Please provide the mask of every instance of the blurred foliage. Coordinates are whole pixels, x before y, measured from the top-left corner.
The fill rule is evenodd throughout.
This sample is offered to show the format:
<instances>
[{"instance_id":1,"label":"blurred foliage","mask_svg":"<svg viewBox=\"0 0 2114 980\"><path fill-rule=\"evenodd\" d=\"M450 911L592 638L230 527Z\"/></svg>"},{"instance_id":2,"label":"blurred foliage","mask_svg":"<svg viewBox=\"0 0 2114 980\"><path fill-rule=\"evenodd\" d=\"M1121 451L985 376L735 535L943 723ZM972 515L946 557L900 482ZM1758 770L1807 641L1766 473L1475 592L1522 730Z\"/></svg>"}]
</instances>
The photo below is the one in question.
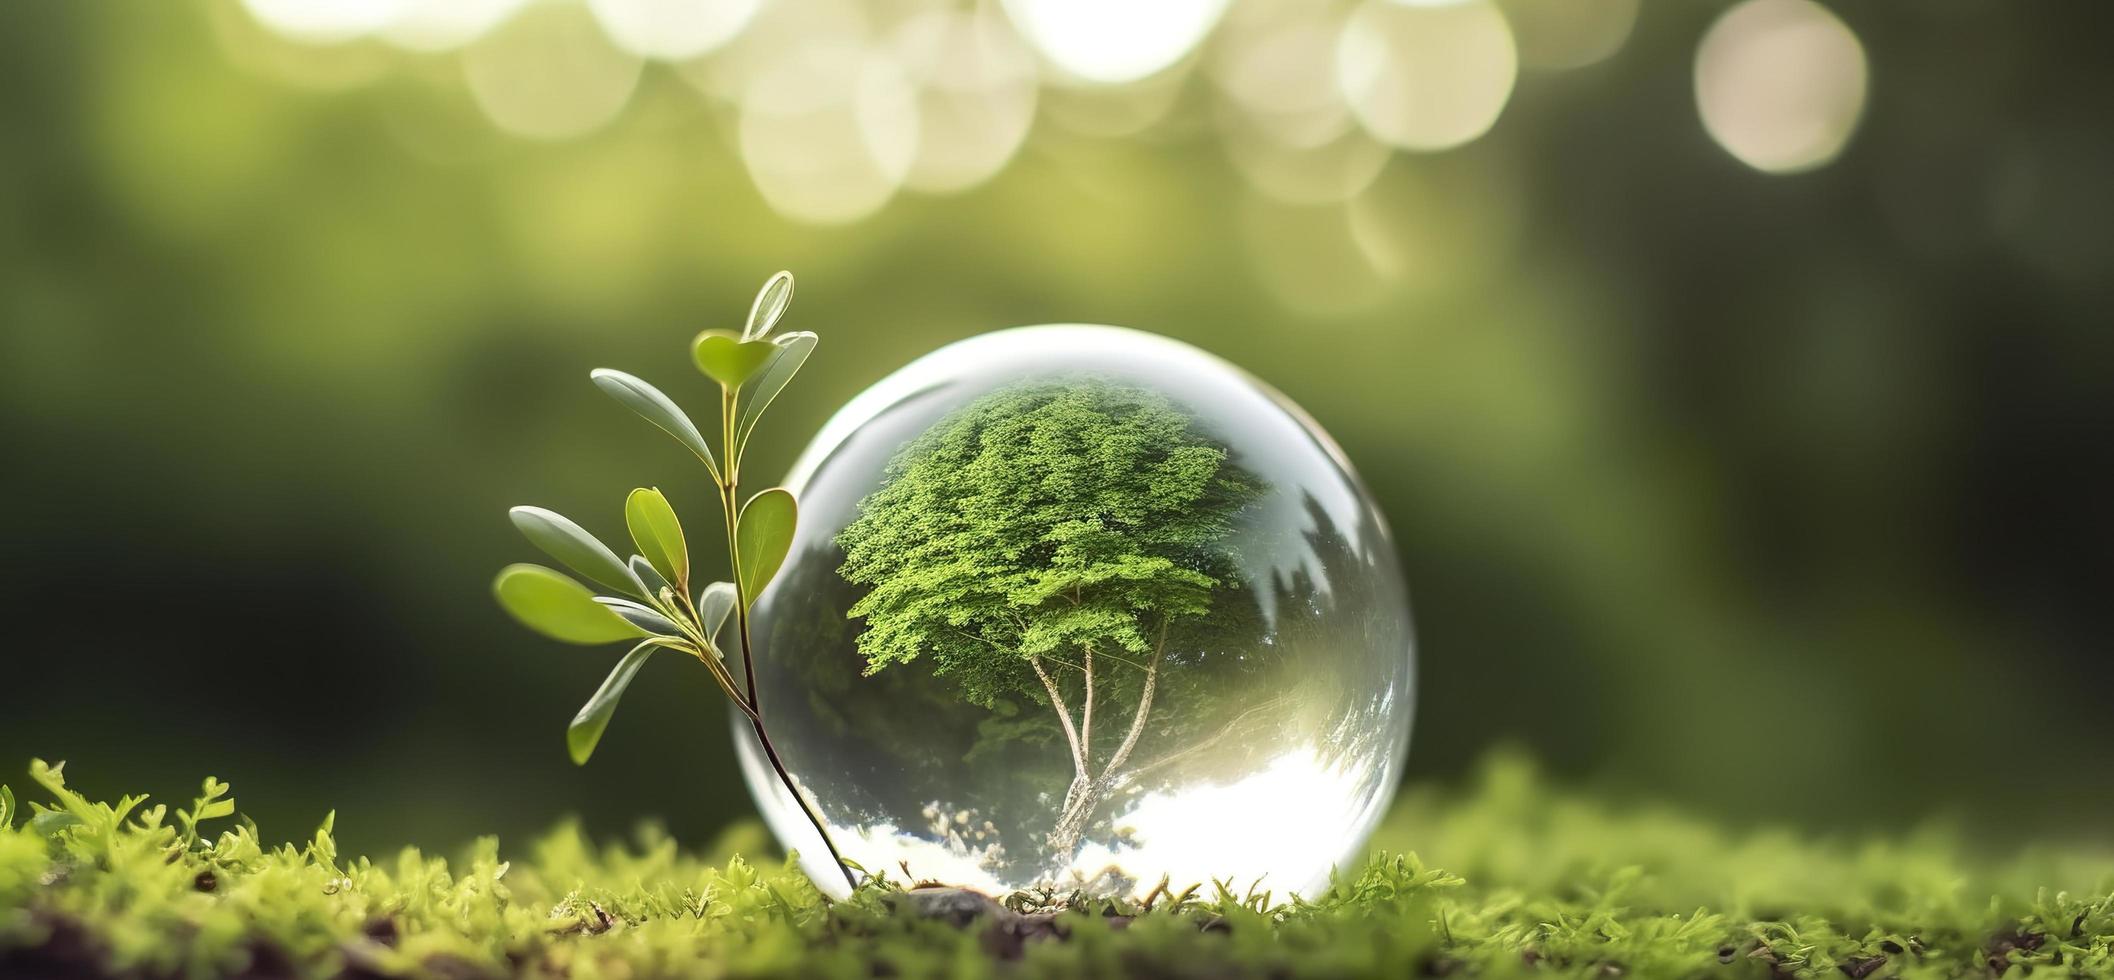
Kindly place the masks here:
<instances>
[{"instance_id":1,"label":"blurred foliage","mask_svg":"<svg viewBox=\"0 0 2114 980\"><path fill-rule=\"evenodd\" d=\"M1792 178L1759 175L1714 147L1695 119L1690 62L1717 4L1649 5L1621 53L1578 73L1526 76L1494 131L1462 150L1395 157L1354 209L1279 205L1250 193L1188 109L1135 138L1096 138L1045 125L1005 174L966 195L900 200L866 223L820 230L776 217L743 176L722 117L658 67L614 126L575 143L518 142L478 118L451 60L269 43L231 0L147 4L86 0L0 8L0 481L7 659L0 689L0 749L74 758L115 787L163 785L219 759L267 826L303 819L336 802L367 843L527 833L574 809L603 832L652 812L696 838L749 811L708 676L642 686L590 769L569 766L560 723L611 662L525 639L485 597L488 569L512 548L504 507L542 503L615 534L609 475L664 490L685 515L712 499L690 460L582 384L580 365L606 362L696 402L706 388L670 350L703 327L731 328L755 281L784 266L803 282L788 328L832 331L752 469L775 473L840 400L934 345L1001 326L1048 321L1113 322L1181 337L1257 371L1311 411L1344 445L1393 520L1418 611L1422 686L1411 773L1454 775L1496 738L1523 738L1558 769L1740 815L1863 825L1956 806L1978 826L2075 826L2114 801L2114 723L2104 706L2114 531L2097 475L2113 421L2109 209L2107 6L1840 3L1873 66L1864 126L1834 165Z\"/></svg>"},{"instance_id":2,"label":"blurred foliage","mask_svg":"<svg viewBox=\"0 0 2114 980\"><path fill-rule=\"evenodd\" d=\"M59 769L35 765L37 818L0 835L0 967L7 975L572 977L735 976L1332 976L1483 975L1973 978L2050 969L2071 977L2114 977L2114 853L2035 851L1994 861L1939 833L1820 842L1784 832L1736 833L1679 812L1616 807L1552 787L1516 757L1496 757L1469 793L1416 796L1383 830L1382 845L1427 844L1440 862L1382 851L1312 900L1292 900L1241 882L1174 884L1139 903L1071 900L1051 917L1060 896L1014 895L1005 911L981 902L936 901L883 879L832 906L792 866L756 866L738 852L762 844L760 828L744 822L703 853L685 852L651 826L627 844L598 845L566 825L511 856L487 836L450 861L411 848L379 861L343 855L329 820L304 844L269 845L247 821L192 837L131 797L113 809L65 789Z\"/></svg>"}]
</instances>

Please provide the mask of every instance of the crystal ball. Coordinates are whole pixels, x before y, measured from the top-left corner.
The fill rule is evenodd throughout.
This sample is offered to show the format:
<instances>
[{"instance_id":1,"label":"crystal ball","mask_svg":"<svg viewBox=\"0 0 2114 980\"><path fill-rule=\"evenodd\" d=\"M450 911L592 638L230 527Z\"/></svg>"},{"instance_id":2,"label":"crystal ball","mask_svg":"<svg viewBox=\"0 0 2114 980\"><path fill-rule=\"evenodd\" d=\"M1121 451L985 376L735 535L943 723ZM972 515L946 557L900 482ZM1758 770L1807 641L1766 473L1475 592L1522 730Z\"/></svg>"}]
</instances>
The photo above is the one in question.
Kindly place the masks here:
<instances>
[{"instance_id":1,"label":"crystal ball","mask_svg":"<svg viewBox=\"0 0 2114 980\"><path fill-rule=\"evenodd\" d=\"M801 501L797 534L785 566L757 600L751 629L761 711L781 760L845 857L867 872L1004 893L1028 888L1139 898L1164 880L1173 889L1219 881L1311 895L1327 885L1332 867L1355 859L1394 793L1406 752L1414 698L1414 652L1407 598L1387 526L1340 450L1299 408L1256 378L1197 348L1144 331L1065 324L1008 329L957 342L914 361L856 397L827 423L784 481ZM842 895L846 885L800 805L773 772L744 718L733 726L744 775L767 823L823 890Z\"/></svg>"}]
</instances>

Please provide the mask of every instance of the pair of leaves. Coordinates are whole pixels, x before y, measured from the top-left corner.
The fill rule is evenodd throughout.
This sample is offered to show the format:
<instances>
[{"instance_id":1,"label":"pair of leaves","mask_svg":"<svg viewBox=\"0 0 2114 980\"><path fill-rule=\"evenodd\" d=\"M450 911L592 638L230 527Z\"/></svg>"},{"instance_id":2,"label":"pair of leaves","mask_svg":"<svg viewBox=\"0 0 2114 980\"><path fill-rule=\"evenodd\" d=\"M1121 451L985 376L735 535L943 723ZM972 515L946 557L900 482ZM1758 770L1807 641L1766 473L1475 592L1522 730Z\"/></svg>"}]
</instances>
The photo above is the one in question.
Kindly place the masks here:
<instances>
[{"instance_id":1,"label":"pair of leaves","mask_svg":"<svg viewBox=\"0 0 2114 980\"><path fill-rule=\"evenodd\" d=\"M622 593L654 602L670 590L685 590L691 568L681 525L665 496L656 489L639 488L626 499L626 524L641 554L626 562L572 520L544 508L524 506L511 509L510 519L534 545L588 579ZM529 627L566 642L593 644L633 638L646 633L678 636L680 629L661 612L628 599L597 597L565 575L540 566L518 564L503 571L494 587L503 606Z\"/></svg>"},{"instance_id":2,"label":"pair of leaves","mask_svg":"<svg viewBox=\"0 0 2114 980\"><path fill-rule=\"evenodd\" d=\"M592 644L643 638L619 663L567 728L568 748L576 764L586 762L614 712L621 695L651 652L664 647L691 649L686 643L670 638L680 630L657 611L622 598L597 597L565 575L538 565L517 564L502 571L494 587L501 603L513 616L537 631L565 642Z\"/></svg>"},{"instance_id":3,"label":"pair of leaves","mask_svg":"<svg viewBox=\"0 0 2114 980\"><path fill-rule=\"evenodd\" d=\"M594 694L578 712L567 728L568 750L575 764L583 764L588 760L606 729L623 694L646 661L653 653L662 648L692 649L665 639L651 638L637 645L620 660ZM714 639L736 602L735 587L730 583L718 582L707 587L698 597L698 610L705 637ZM707 656L719 656L717 648L706 651Z\"/></svg>"},{"instance_id":4,"label":"pair of leaves","mask_svg":"<svg viewBox=\"0 0 2114 980\"><path fill-rule=\"evenodd\" d=\"M692 355L698 367L728 390L738 390L753 379L763 379L750 401L758 403L757 413L774 398L813 347L813 334L799 333L770 338L771 333L791 302L794 284L791 274L782 270L768 279L753 301L746 324L740 333L724 330L706 330L693 341Z\"/></svg>"},{"instance_id":5,"label":"pair of leaves","mask_svg":"<svg viewBox=\"0 0 2114 980\"><path fill-rule=\"evenodd\" d=\"M737 341L725 330L702 333L693 352L701 369L721 383L740 390L745 384L736 426L736 445L744 445L761 416L802 367L819 341L816 334L804 331L786 334L769 341ZM673 437L705 464L716 482L724 482L716 459L700 430L667 395L643 380L622 371L604 368L591 372L591 380L609 396Z\"/></svg>"},{"instance_id":6,"label":"pair of leaves","mask_svg":"<svg viewBox=\"0 0 2114 980\"><path fill-rule=\"evenodd\" d=\"M748 320L742 332L710 329L699 334L692 346L693 359L701 371L729 390L743 395L735 432L734 447L742 447L763 412L802 367L818 341L812 332L797 332L770 338L769 334L790 304L793 288L792 275L782 271L769 278L752 305ZM666 394L633 375L611 369L597 369L590 374L598 388L677 440L702 461L717 483L725 483L718 463L700 430Z\"/></svg>"},{"instance_id":7,"label":"pair of leaves","mask_svg":"<svg viewBox=\"0 0 2114 980\"><path fill-rule=\"evenodd\" d=\"M654 488L639 488L626 501L626 521L641 554L627 563L576 523L546 508L527 506L512 508L510 518L531 542L581 575L631 596L651 600L672 589L684 589L691 568L681 525L664 495ZM502 606L529 627L568 643L597 644L655 634L677 636L681 630L660 611L627 599L596 596L566 575L542 566L518 563L502 571L494 586ZM797 505L790 491L774 487L751 498L737 517L736 546L742 565L741 594L753 598L771 581L788 555L797 525Z\"/></svg>"},{"instance_id":8,"label":"pair of leaves","mask_svg":"<svg viewBox=\"0 0 2114 980\"><path fill-rule=\"evenodd\" d=\"M737 427L742 431L749 427L803 364L816 343L816 334L804 331L786 334L773 339L744 340L730 331L708 330L699 334L693 344L693 357L700 370L729 390L739 390L753 381L755 387L746 393L750 409L742 413L749 425Z\"/></svg>"},{"instance_id":9,"label":"pair of leaves","mask_svg":"<svg viewBox=\"0 0 2114 980\"><path fill-rule=\"evenodd\" d=\"M625 690L652 652L667 646L719 657L716 646L703 651L678 638L683 630L660 611L629 599L597 596L565 574L536 564L515 564L503 570L494 584L501 606L527 626L563 642L590 644L643 639L621 659L568 727L568 749L576 763L585 763L599 740ZM511 513L517 526L539 547L586 575L642 597L660 595L688 579L688 557L680 525L664 496L656 489L640 488L627 497L626 522L641 553L627 564L570 519L538 507L516 507ZM742 596L756 597L782 567L797 530L797 501L788 490L773 487L749 499L736 518L736 551L741 564L741 589L729 583L715 583L699 593L697 611L705 637L710 642Z\"/></svg>"},{"instance_id":10,"label":"pair of leaves","mask_svg":"<svg viewBox=\"0 0 2114 980\"><path fill-rule=\"evenodd\" d=\"M761 371L783 348L766 340L790 303L795 285L790 272L780 271L769 278L756 296L742 331L706 330L693 341L693 358L703 372L729 390L736 390Z\"/></svg>"}]
</instances>

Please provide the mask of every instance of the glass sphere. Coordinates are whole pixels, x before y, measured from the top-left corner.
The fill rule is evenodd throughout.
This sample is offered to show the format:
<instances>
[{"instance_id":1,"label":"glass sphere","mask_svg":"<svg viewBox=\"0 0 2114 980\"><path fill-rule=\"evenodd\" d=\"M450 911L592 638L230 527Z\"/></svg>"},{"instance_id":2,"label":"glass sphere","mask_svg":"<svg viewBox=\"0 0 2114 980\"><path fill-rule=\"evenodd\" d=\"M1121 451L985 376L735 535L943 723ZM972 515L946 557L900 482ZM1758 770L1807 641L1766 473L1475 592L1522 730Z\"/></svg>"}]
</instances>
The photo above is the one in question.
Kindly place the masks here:
<instances>
[{"instance_id":1,"label":"glass sphere","mask_svg":"<svg viewBox=\"0 0 2114 980\"><path fill-rule=\"evenodd\" d=\"M1174 889L1219 880L1311 895L1359 851L1393 795L1407 746L1414 697L1413 646L1406 594L1385 523L1338 448L1302 411L1258 380L1208 353L1156 335L1105 326L1035 326L985 334L930 353L863 392L827 423L785 481L801 502L797 536L785 565L757 601L751 628L761 710L778 754L846 857L869 871L1002 893L1038 887L1140 897L1165 878ZM733 726L744 773L769 825L823 890L841 894L846 885L799 805L773 773L744 717Z\"/></svg>"}]
</instances>

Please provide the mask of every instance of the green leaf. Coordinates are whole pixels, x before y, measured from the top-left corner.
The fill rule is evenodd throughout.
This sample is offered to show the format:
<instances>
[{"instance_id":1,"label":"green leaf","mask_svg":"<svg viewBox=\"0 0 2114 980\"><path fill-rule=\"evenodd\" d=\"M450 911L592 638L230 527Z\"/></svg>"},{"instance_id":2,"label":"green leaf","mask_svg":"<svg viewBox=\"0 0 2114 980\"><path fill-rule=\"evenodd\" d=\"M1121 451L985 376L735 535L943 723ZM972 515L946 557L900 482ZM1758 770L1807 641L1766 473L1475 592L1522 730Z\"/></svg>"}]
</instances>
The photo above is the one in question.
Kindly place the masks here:
<instances>
[{"instance_id":1,"label":"green leaf","mask_svg":"<svg viewBox=\"0 0 2114 980\"><path fill-rule=\"evenodd\" d=\"M660 601L663 605L673 606L675 593L673 586L643 556L633 555L629 560L629 567L634 574L638 575L649 591L648 599Z\"/></svg>"},{"instance_id":2,"label":"green leaf","mask_svg":"<svg viewBox=\"0 0 2114 980\"><path fill-rule=\"evenodd\" d=\"M743 341L737 334L722 330L708 330L699 334L693 344L693 357L700 370L728 389L737 389L758 371L779 348L765 340Z\"/></svg>"},{"instance_id":3,"label":"green leaf","mask_svg":"<svg viewBox=\"0 0 2114 980\"><path fill-rule=\"evenodd\" d=\"M625 508L626 524L639 553L680 590L687 590L690 566L684 534L676 514L663 494L656 488L638 488L628 496Z\"/></svg>"},{"instance_id":4,"label":"green leaf","mask_svg":"<svg viewBox=\"0 0 2114 980\"><path fill-rule=\"evenodd\" d=\"M642 665L662 644L650 641L635 646L616 665L599 688L574 717L567 728L567 744L572 759L576 765L586 764L609 722L623 693Z\"/></svg>"},{"instance_id":5,"label":"green leaf","mask_svg":"<svg viewBox=\"0 0 2114 980\"><path fill-rule=\"evenodd\" d=\"M751 604L775 575L789 551L797 524L797 505L793 494L783 488L771 488L756 494L743 507L738 515L736 535L743 597Z\"/></svg>"},{"instance_id":6,"label":"green leaf","mask_svg":"<svg viewBox=\"0 0 2114 980\"><path fill-rule=\"evenodd\" d=\"M737 597L734 585L729 582L715 582L700 591L697 603L697 609L705 636L716 642L718 633L734 606Z\"/></svg>"},{"instance_id":7,"label":"green leaf","mask_svg":"<svg viewBox=\"0 0 2114 980\"><path fill-rule=\"evenodd\" d=\"M772 341L777 350L758 372L745 396L738 418L736 445L741 446L747 442L749 434L765 411L785 386L802 367L816 345L818 338L814 333L802 331L779 336Z\"/></svg>"},{"instance_id":8,"label":"green leaf","mask_svg":"<svg viewBox=\"0 0 2114 980\"><path fill-rule=\"evenodd\" d=\"M789 271L779 271L768 279L753 301L747 322L741 336L742 341L757 340L765 338L789 305L794 290L794 280Z\"/></svg>"},{"instance_id":9,"label":"green leaf","mask_svg":"<svg viewBox=\"0 0 2114 980\"><path fill-rule=\"evenodd\" d=\"M648 633L673 637L682 635L680 627L658 611L633 601L615 597L595 597L594 601L610 609L631 624Z\"/></svg>"},{"instance_id":10,"label":"green leaf","mask_svg":"<svg viewBox=\"0 0 2114 980\"><path fill-rule=\"evenodd\" d=\"M47 810L36 813L31 819L30 828L40 836L49 836L69 827L80 826L85 823L77 814L63 810Z\"/></svg>"},{"instance_id":11,"label":"green leaf","mask_svg":"<svg viewBox=\"0 0 2114 980\"><path fill-rule=\"evenodd\" d=\"M598 369L590 373L596 386L629 409L669 434L691 451L706 465L715 482L721 482L720 472L708 444L696 426L675 403L655 387L632 375L611 369Z\"/></svg>"},{"instance_id":12,"label":"green leaf","mask_svg":"<svg viewBox=\"0 0 2114 980\"><path fill-rule=\"evenodd\" d=\"M16 808L15 800L10 789L4 784L0 784L0 832L11 828Z\"/></svg>"},{"instance_id":13,"label":"green leaf","mask_svg":"<svg viewBox=\"0 0 2114 980\"><path fill-rule=\"evenodd\" d=\"M494 590L502 606L521 623L559 641L582 644L597 644L642 637L646 633L600 602L583 586L555 570L531 564L515 564L503 569L495 581Z\"/></svg>"},{"instance_id":14,"label":"green leaf","mask_svg":"<svg viewBox=\"0 0 2114 980\"><path fill-rule=\"evenodd\" d=\"M508 512L515 526L538 548L579 574L601 585L629 595L644 597L647 593L644 584L614 552L574 522L550 510L531 506L516 506Z\"/></svg>"},{"instance_id":15,"label":"green leaf","mask_svg":"<svg viewBox=\"0 0 2114 980\"><path fill-rule=\"evenodd\" d=\"M177 810L177 819L184 829L181 836L186 848L196 845L199 841L198 824L208 820L224 818L235 814L236 802L227 796L230 785L212 777L208 777L203 781L201 795L195 799L190 810Z\"/></svg>"}]
</instances>

